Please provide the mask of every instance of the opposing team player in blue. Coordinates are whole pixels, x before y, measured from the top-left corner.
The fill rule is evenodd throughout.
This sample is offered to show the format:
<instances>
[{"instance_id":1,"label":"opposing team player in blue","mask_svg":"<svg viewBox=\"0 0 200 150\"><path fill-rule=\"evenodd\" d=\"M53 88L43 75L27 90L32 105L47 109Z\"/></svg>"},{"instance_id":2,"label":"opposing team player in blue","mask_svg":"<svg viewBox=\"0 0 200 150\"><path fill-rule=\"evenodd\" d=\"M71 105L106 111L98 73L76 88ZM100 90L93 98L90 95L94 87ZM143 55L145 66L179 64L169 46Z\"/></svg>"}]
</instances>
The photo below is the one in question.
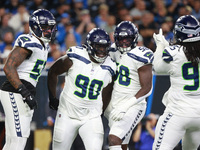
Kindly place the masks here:
<instances>
[{"instance_id":1,"label":"opposing team player in blue","mask_svg":"<svg viewBox=\"0 0 200 150\"><path fill-rule=\"evenodd\" d=\"M141 46L137 46L138 34L139 36L138 30L134 24L128 21L123 21L119 24L118 24L114 32L114 36L115 42L112 46L112 51L110 51L111 57L115 60L118 65L117 69L118 73L118 77L114 84L114 87L111 100L105 112L105 116L108 118L110 130L109 135L109 140L110 150L126 150L133 130L143 117L145 113L146 109L146 103L145 98L151 94L152 84L152 68L153 52L149 49L145 47Z\"/></svg>"},{"instance_id":2,"label":"opposing team player in blue","mask_svg":"<svg viewBox=\"0 0 200 150\"><path fill-rule=\"evenodd\" d=\"M112 91L113 83L113 78L115 74L116 70L116 64L111 59L108 55L109 50L110 46L110 39L108 34L103 30L99 28L93 28L88 34L86 40L86 46L82 47L74 46L67 51L67 55L63 56L53 64L49 71L48 76L48 83L50 103L50 107L55 110L58 109L54 128L53 141L53 150L70 150L72 144L74 140L78 133L82 139L86 150L102 150L104 132L101 117L103 106L102 99L104 102L104 108L110 100ZM56 97L56 92L57 76L64 73L65 75L65 83L64 88L58 101Z\"/></svg>"},{"instance_id":3,"label":"opposing team player in blue","mask_svg":"<svg viewBox=\"0 0 200 150\"><path fill-rule=\"evenodd\" d=\"M16 39L15 44L13 49L8 57L4 67L4 71L6 75L7 79L3 84L1 88L1 101L5 114L6 141L3 150L24 150L28 136L30 135L30 124L35 108L37 108L37 101L35 97L36 92L36 88L37 83L42 71L45 66L47 60L47 56L49 48L49 42L55 37L56 29L56 22L54 17L50 11L44 9L40 9L33 12L29 19L30 34L22 34Z\"/></svg>"},{"instance_id":4,"label":"opposing team player in blue","mask_svg":"<svg viewBox=\"0 0 200 150\"><path fill-rule=\"evenodd\" d=\"M156 127L155 134L155 140L153 146L153 150L172 150L179 142L182 138L182 150L196 150L200 144L199 138L200 136L200 90L199 86L200 54L200 23L194 16L190 15L180 16L176 22L174 28L174 42L171 47L162 34L161 28L159 34L155 34L153 36L157 46L156 51L154 55L154 61L153 63L155 72L158 74L166 74L170 76L171 86L165 94L162 100L163 104L166 106L165 110L163 114L159 119Z\"/></svg>"}]
</instances>

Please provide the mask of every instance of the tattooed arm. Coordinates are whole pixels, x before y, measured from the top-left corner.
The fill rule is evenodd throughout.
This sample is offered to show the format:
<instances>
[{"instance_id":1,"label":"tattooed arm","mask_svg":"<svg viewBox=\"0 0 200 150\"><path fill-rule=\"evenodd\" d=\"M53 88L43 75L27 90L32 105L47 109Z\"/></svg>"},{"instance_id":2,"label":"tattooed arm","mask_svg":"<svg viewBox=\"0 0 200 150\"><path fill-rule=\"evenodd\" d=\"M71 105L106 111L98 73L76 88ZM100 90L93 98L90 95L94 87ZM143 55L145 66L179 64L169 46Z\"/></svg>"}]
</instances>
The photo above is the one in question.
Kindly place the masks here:
<instances>
[{"instance_id":1,"label":"tattooed arm","mask_svg":"<svg viewBox=\"0 0 200 150\"><path fill-rule=\"evenodd\" d=\"M17 67L29 56L31 55L31 51L28 50L20 47L15 47L11 52L8 57L5 64L4 68L3 68L7 78L12 85L15 89L18 89L21 84L22 86L22 83L19 78L17 71Z\"/></svg>"}]
</instances>

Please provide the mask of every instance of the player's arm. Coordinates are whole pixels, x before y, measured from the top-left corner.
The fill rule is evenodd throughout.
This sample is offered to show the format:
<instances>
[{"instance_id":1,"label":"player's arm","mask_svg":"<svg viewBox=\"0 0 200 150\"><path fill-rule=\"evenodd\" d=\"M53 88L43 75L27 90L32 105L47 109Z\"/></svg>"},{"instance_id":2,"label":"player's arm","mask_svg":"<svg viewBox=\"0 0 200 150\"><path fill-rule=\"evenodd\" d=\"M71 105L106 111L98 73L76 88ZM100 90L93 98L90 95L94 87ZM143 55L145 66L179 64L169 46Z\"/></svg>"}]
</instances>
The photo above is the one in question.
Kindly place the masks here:
<instances>
[{"instance_id":1,"label":"player's arm","mask_svg":"<svg viewBox=\"0 0 200 150\"><path fill-rule=\"evenodd\" d=\"M103 112L104 112L108 105L111 99L112 92L114 83L114 78L113 76L112 82L105 87L102 92L103 107Z\"/></svg>"},{"instance_id":2,"label":"player's arm","mask_svg":"<svg viewBox=\"0 0 200 150\"><path fill-rule=\"evenodd\" d=\"M113 110L111 118L112 118L116 121L117 121L121 120L128 109L134 105L135 105L140 102L145 98L151 94L152 84L152 65L150 64L142 66L138 69L139 79L141 87L141 88L136 94L131 97L131 99L127 100L126 103L125 103L116 109Z\"/></svg>"},{"instance_id":3,"label":"player's arm","mask_svg":"<svg viewBox=\"0 0 200 150\"><path fill-rule=\"evenodd\" d=\"M49 97L50 101L49 105L51 109L57 110L59 102L57 98L56 97L56 89L58 78L58 76L68 71L69 69L72 65L73 64L71 60L67 55L66 55L62 57L57 60L50 68L48 74L48 80L47 78L48 85Z\"/></svg>"},{"instance_id":4,"label":"player's arm","mask_svg":"<svg viewBox=\"0 0 200 150\"><path fill-rule=\"evenodd\" d=\"M17 72L17 68L28 56L29 58L32 53L31 51L21 47L16 46L11 52L8 57L4 67L4 71L8 80L12 85L15 89L17 89L20 94L22 95L23 99L23 101L27 103L31 110L32 109L37 108L37 100L35 98L20 80Z\"/></svg>"},{"instance_id":5,"label":"player's arm","mask_svg":"<svg viewBox=\"0 0 200 150\"><path fill-rule=\"evenodd\" d=\"M135 97L138 99L143 99L151 94L152 84L152 65L150 64L143 66L138 69L139 81L140 81L141 89L136 93Z\"/></svg>"},{"instance_id":6,"label":"player's arm","mask_svg":"<svg viewBox=\"0 0 200 150\"><path fill-rule=\"evenodd\" d=\"M18 89L22 83L19 78L17 71L17 67L29 56L30 56L32 52L24 48L20 47L15 47L11 52L8 57L4 66L4 68L3 68L5 73L8 80L12 85L15 89Z\"/></svg>"}]
</instances>

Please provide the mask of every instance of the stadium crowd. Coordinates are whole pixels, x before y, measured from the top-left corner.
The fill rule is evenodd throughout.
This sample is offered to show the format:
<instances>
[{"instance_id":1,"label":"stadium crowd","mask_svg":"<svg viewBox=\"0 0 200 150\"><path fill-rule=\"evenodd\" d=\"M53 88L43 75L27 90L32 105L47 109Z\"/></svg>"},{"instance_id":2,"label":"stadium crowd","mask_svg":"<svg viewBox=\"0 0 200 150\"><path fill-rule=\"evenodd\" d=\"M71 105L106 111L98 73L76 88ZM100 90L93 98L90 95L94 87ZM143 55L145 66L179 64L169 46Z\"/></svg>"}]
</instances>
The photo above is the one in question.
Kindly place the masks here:
<instances>
[{"instance_id":1,"label":"stadium crowd","mask_svg":"<svg viewBox=\"0 0 200 150\"><path fill-rule=\"evenodd\" d=\"M116 25L123 20L131 21L137 25L145 46L155 51L155 45L153 39L153 33L158 32L159 27L162 27L165 38L168 40L172 39L173 35L172 29L175 21L179 16L190 14L195 16L200 21L200 0L126 0L54 0L50 1L44 0L36 0L32 1L28 0L9 0L9 1L0 1L0 64L4 64L7 57L14 44L14 41L20 34L29 32L28 22L30 14L35 10L41 8L45 8L51 11L54 15L56 19L58 27L58 31L56 36L56 40L50 44L51 50L49 53L47 64L50 64L65 53L66 50L71 46L76 45L80 46L84 41L87 34L92 28L97 27L104 29L110 34L111 40L113 43L113 32Z\"/></svg>"}]
</instances>

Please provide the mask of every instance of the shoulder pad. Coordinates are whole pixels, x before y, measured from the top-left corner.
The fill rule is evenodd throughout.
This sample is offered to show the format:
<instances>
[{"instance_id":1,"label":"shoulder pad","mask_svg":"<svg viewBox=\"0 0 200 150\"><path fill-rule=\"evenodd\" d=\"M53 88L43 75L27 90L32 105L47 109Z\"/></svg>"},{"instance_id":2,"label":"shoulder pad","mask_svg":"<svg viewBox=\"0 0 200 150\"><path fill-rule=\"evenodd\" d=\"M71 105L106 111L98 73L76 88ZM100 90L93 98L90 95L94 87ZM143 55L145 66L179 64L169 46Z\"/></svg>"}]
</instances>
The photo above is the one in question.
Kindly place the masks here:
<instances>
[{"instance_id":1,"label":"shoulder pad","mask_svg":"<svg viewBox=\"0 0 200 150\"><path fill-rule=\"evenodd\" d=\"M140 47L136 47L128 53L127 54L127 55L136 60L142 62L146 64L152 63L152 62L154 58L152 50L148 49L147 47L139 46Z\"/></svg>"},{"instance_id":2,"label":"shoulder pad","mask_svg":"<svg viewBox=\"0 0 200 150\"><path fill-rule=\"evenodd\" d=\"M115 62L108 56L105 61L101 66L102 69L105 69L109 71L112 76L113 76L117 73L116 72L117 67Z\"/></svg>"},{"instance_id":3,"label":"shoulder pad","mask_svg":"<svg viewBox=\"0 0 200 150\"><path fill-rule=\"evenodd\" d=\"M36 48L34 47L41 49L43 48L41 44L36 40L28 34L23 34L19 36L16 40L16 41L15 45L21 47L31 50L33 49L31 48Z\"/></svg>"},{"instance_id":4,"label":"shoulder pad","mask_svg":"<svg viewBox=\"0 0 200 150\"><path fill-rule=\"evenodd\" d=\"M88 59L87 59L85 54L86 52L85 53L86 49L85 48L78 46L73 46L69 48L66 53L69 58L73 60L78 60L83 62L87 64L91 63L92 62Z\"/></svg>"},{"instance_id":5,"label":"shoulder pad","mask_svg":"<svg viewBox=\"0 0 200 150\"><path fill-rule=\"evenodd\" d=\"M77 51L81 52L79 51L86 49L84 47L78 46L73 46L69 48L66 52L67 53L76 53Z\"/></svg>"},{"instance_id":6,"label":"shoulder pad","mask_svg":"<svg viewBox=\"0 0 200 150\"><path fill-rule=\"evenodd\" d=\"M177 54L180 47L179 45L174 45L172 46L166 47L163 52L163 53L162 57L164 61L168 62L173 61L173 57Z\"/></svg>"},{"instance_id":7,"label":"shoulder pad","mask_svg":"<svg viewBox=\"0 0 200 150\"><path fill-rule=\"evenodd\" d=\"M110 47L109 50L109 52L116 52L118 50L116 48L112 47Z\"/></svg>"},{"instance_id":8,"label":"shoulder pad","mask_svg":"<svg viewBox=\"0 0 200 150\"><path fill-rule=\"evenodd\" d=\"M109 51L110 52L116 52L117 50L115 43L114 43L110 46Z\"/></svg>"}]
</instances>

